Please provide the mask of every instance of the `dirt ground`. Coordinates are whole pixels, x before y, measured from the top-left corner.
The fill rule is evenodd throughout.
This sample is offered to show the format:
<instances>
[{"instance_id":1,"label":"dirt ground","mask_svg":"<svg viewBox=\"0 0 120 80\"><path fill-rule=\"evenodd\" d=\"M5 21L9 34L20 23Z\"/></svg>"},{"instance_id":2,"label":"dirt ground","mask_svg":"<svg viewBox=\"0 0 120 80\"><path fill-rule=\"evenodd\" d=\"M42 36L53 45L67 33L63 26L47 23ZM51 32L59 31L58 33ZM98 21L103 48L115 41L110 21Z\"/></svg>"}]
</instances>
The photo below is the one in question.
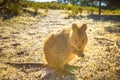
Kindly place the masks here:
<instances>
[{"instance_id":1,"label":"dirt ground","mask_svg":"<svg viewBox=\"0 0 120 80\"><path fill-rule=\"evenodd\" d=\"M120 16L114 16L110 15L110 16L105 15L99 20L97 15L89 15L82 13L82 15L75 19L71 18L67 19L63 19L68 15L61 10L49 10L46 16L41 16L39 15L34 17L28 14L22 15L23 16L13 17L12 19L4 21L3 23L1 19L0 20L0 80L120 80ZM75 66L79 66L79 67L74 74L62 74L59 72L49 68L49 67L44 65L45 62L44 57L42 53L42 48L45 37L51 32L53 32L66 27L71 27L72 23L76 23L81 25L84 23L86 23L88 27L87 32L88 38L89 40L84 53L86 58L82 59L77 57L72 61L68 64ZM22 63L29 63L27 64L20 64ZM31 63L33 64L28 64Z\"/></svg>"}]
</instances>

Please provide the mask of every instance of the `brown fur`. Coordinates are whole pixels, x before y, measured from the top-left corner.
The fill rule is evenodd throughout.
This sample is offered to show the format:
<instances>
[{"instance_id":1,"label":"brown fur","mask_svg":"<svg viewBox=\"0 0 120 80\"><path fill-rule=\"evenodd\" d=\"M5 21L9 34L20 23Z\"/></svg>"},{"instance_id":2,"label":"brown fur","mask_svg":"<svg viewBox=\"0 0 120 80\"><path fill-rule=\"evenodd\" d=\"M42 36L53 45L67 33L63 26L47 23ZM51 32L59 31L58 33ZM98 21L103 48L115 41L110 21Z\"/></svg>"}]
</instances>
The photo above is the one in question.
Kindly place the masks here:
<instances>
[{"instance_id":1,"label":"brown fur","mask_svg":"<svg viewBox=\"0 0 120 80\"><path fill-rule=\"evenodd\" d=\"M52 33L47 36L45 40L43 48L43 52L45 56L45 58L47 62L50 67L60 69L64 69L64 65L68 63L77 55L83 57L84 57L84 56L83 52L86 44L88 40L86 33L87 26L88 25L84 24L80 27L79 27L75 24L74 24L70 27L73 29L66 28L68 29L64 29L55 33Z\"/></svg>"}]
</instances>

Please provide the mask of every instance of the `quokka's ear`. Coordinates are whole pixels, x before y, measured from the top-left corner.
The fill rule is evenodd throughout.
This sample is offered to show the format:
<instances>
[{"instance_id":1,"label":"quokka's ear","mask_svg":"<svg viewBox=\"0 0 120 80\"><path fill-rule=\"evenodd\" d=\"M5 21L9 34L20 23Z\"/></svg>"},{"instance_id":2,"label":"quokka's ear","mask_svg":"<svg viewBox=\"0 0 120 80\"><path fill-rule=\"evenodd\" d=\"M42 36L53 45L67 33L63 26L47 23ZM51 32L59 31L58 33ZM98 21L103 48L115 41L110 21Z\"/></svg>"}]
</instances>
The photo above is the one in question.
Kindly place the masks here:
<instances>
[{"instance_id":1,"label":"quokka's ear","mask_svg":"<svg viewBox=\"0 0 120 80\"><path fill-rule=\"evenodd\" d=\"M82 30L86 31L87 27L86 23L85 25L84 23L81 27Z\"/></svg>"},{"instance_id":2,"label":"quokka's ear","mask_svg":"<svg viewBox=\"0 0 120 80\"><path fill-rule=\"evenodd\" d=\"M71 27L73 31L77 31L78 29L78 27L74 22Z\"/></svg>"}]
</instances>

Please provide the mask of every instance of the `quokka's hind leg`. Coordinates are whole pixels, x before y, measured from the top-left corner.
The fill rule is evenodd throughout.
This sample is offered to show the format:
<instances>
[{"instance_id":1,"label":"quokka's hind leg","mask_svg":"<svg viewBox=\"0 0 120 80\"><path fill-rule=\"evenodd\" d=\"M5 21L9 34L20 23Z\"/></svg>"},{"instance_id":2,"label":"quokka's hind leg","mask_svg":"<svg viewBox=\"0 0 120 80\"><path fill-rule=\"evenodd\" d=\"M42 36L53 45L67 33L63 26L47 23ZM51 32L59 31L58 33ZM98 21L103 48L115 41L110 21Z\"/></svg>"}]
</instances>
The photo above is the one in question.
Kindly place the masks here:
<instances>
[{"instance_id":1,"label":"quokka's hind leg","mask_svg":"<svg viewBox=\"0 0 120 80\"><path fill-rule=\"evenodd\" d=\"M59 67L55 65L56 66L50 65L49 64L49 68L57 72L64 73L65 73L65 70L59 66Z\"/></svg>"}]
</instances>

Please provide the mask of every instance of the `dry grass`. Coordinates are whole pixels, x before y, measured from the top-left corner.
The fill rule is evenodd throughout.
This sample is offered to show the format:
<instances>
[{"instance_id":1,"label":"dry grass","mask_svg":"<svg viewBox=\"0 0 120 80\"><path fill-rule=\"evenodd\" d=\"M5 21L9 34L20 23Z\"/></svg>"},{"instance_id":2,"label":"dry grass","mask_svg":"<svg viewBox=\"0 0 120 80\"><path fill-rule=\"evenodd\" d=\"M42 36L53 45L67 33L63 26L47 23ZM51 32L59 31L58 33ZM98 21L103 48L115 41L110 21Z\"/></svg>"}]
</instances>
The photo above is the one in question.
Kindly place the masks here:
<instances>
[{"instance_id":1,"label":"dry grass","mask_svg":"<svg viewBox=\"0 0 120 80\"><path fill-rule=\"evenodd\" d=\"M26 65L22 65L18 64L19 65L12 64L14 65L8 64L4 64L7 62L11 62L21 63L26 62L26 63L30 62L35 63L44 63L44 57L42 54L42 47L45 36L51 32L58 30L66 26L70 27L71 25L74 21L72 18L68 19L64 19L65 15L66 14L61 14L59 10L49 10L48 14L46 17L36 16L37 17L27 16L27 15L15 17L10 20L8 20L4 22L0 21L0 79L3 80L7 79L10 80L20 79L21 80L26 80L30 79L35 80L119 80L120 78L120 51L119 53L120 47L120 26L119 22L116 22L101 20L96 21L96 20L89 18L83 15L83 18L77 19L75 19L75 23L79 24L86 23L88 26L87 32L89 39L89 41L85 50L85 57L83 60L80 58L75 58L70 64L75 66L79 66L81 68L78 68L76 72L73 74L61 74L61 73L48 68L47 66L27 64ZM114 43L117 42L116 44Z\"/></svg>"}]
</instances>

